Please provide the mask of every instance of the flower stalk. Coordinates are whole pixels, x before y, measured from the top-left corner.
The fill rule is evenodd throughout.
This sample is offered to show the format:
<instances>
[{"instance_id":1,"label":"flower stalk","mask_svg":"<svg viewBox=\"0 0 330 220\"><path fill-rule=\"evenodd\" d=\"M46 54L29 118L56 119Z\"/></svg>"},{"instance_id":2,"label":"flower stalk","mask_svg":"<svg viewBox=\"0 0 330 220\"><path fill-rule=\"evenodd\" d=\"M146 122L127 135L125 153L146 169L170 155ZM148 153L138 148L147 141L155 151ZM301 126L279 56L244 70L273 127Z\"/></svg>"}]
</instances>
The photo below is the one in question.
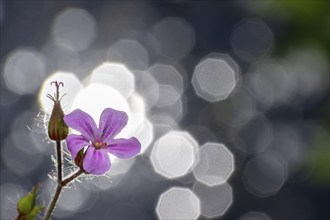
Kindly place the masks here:
<instances>
[{"instance_id":1,"label":"flower stalk","mask_svg":"<svg viewBox=\"0 0 330 220\"><path fill-rule=\"evenodd\" d=\"M57 140L59 141L56 141L56 147L57 159L58 177L58 182L60 183L62 180L62 156L61 149L62 151L61 146L61 141Z\"/></svg>"},{"instance_id":2,"label":"flower stalk","mask_svg":"<svg viewBox=\"0 0 330 220\"><path fill-rule=\"evenodd\" d=\"M70 176L63 180L57 183L57 185L56 190L48 207L45 215L43 219L44 220L49 220L51 216L57 202L63 188L64 187L69 183L78 177L85 172L83 171L85 170L80 169L74 173Z\"/></svg>"}]
</instances>

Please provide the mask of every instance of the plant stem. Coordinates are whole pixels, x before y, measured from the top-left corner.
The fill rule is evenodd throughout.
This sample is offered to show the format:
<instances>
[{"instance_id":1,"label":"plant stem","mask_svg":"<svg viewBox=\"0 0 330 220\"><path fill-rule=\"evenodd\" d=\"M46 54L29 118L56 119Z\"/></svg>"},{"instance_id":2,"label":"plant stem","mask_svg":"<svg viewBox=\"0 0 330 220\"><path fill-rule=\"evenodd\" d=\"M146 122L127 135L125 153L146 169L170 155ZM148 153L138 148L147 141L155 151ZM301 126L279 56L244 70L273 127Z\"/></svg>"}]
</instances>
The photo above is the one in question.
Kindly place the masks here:
<instances>
[{"instance_id":1,"label":"plant stem","mask_svg":"<svg viewBox=\"0 0 330 220\"><path fill-rule=\"evenodd\" d=\"M43 219L45 220L49 220L54 209L61 192L61 191L63 188L65 186L76 178L80 175L84 173L84 170L80 169L78 171L72 174L72 175L60 182L58 182L57 187L50 204L49 205L46 213Z\"/></svg>"},{"instance_id":2,"label":"plant stem","mask_svg":"<svg viewBox=\"0 0 330 220\"><path fill-rule=\"evenodd\" d=\"M62 188L63 187L59 184L58 183L56 190L54 194L51 202L48 207L47 211L44 217L44 220L49 220L54 209L57 201L61 192Z\"/></svg>"},{"instance_id":3,"label":"plant stem","mask_svg":"<svg viewBox=\"0 0 330 220\"><path fill-rule=\"evenodd\" d=\"M57 160L58 174L58 182L60 183L62 180L62 160L61 145L61 141L59 140L57 140L56 143Z\"/></svg>"},{"instance_id":4,"label":"plant stem","mask_svg":"<svg viewBox=\"0 0 330 220\"><path fill-rule=\"evenodd\" d=\"M69 177L63 180L60 184L62 187L67 185L68 183L72 181L79 176L85 172L84 170L80 169L78 171L74 173Z\"/></svg>"}]
</instances>

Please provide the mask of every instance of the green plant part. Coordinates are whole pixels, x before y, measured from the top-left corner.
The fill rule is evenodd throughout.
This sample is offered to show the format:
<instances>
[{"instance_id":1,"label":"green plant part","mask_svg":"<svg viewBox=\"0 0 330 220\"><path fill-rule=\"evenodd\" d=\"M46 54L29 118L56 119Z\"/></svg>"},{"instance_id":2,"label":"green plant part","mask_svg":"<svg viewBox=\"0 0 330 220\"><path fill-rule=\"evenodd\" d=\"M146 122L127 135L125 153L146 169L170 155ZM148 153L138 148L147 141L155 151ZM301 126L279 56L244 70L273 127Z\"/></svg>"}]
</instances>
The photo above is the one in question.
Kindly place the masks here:
<instances>
[{"instance_id":1,"label":"green plant part","mask_svg":"<svg viewBox=\"0 0 330 220\"><path fill-rule=\"evenodd\" d=\"M17 218L15 219L20 220L33 220L44 207L42 206L36 206L36 200L38 188L38 186L37 186L33 188L31 192L30 192L19 200L17 204L17 210L19 214Z\"/></svg>"}]
</instances>

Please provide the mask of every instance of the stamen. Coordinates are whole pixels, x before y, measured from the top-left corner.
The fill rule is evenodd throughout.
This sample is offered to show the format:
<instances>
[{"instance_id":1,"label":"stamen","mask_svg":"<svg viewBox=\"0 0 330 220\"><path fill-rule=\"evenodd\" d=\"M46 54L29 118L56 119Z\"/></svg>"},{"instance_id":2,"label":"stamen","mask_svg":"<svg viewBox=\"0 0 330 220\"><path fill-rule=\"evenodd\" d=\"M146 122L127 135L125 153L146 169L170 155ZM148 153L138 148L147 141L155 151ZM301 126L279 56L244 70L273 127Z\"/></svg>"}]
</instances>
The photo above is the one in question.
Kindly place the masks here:
<instances>
[{"instance_id":1,"label":"stamen","mask_svg":"<svg viewBox=\"0 0 330 220\"><path fill-rule=\"evenodd\" d=\"M97 141L93 143L94 148L97 149L102 149L106 147L106 143L105 142L101 142Z\"/></svg>"}]
</instances>

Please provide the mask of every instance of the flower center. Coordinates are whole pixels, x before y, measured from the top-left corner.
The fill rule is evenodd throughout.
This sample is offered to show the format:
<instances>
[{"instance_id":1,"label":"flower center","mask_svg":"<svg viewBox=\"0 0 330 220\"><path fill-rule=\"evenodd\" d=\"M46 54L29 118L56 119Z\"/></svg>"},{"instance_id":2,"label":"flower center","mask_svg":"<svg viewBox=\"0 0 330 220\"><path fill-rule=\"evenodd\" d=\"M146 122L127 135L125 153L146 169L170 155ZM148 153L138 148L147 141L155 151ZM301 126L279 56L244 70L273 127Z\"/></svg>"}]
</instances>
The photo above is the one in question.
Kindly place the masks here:
<instances>
[{"instance_id":1,"label":"flower center","mask_svg":"<svg viewBox=\"0 0 330 220\"><path fill-rule=\"evenodd\" d=\"M94 142L93 145L95 149L102 149L106 147L106 143L101 141L98 141L98 140Z\"/></svg>"}]
</instances>

